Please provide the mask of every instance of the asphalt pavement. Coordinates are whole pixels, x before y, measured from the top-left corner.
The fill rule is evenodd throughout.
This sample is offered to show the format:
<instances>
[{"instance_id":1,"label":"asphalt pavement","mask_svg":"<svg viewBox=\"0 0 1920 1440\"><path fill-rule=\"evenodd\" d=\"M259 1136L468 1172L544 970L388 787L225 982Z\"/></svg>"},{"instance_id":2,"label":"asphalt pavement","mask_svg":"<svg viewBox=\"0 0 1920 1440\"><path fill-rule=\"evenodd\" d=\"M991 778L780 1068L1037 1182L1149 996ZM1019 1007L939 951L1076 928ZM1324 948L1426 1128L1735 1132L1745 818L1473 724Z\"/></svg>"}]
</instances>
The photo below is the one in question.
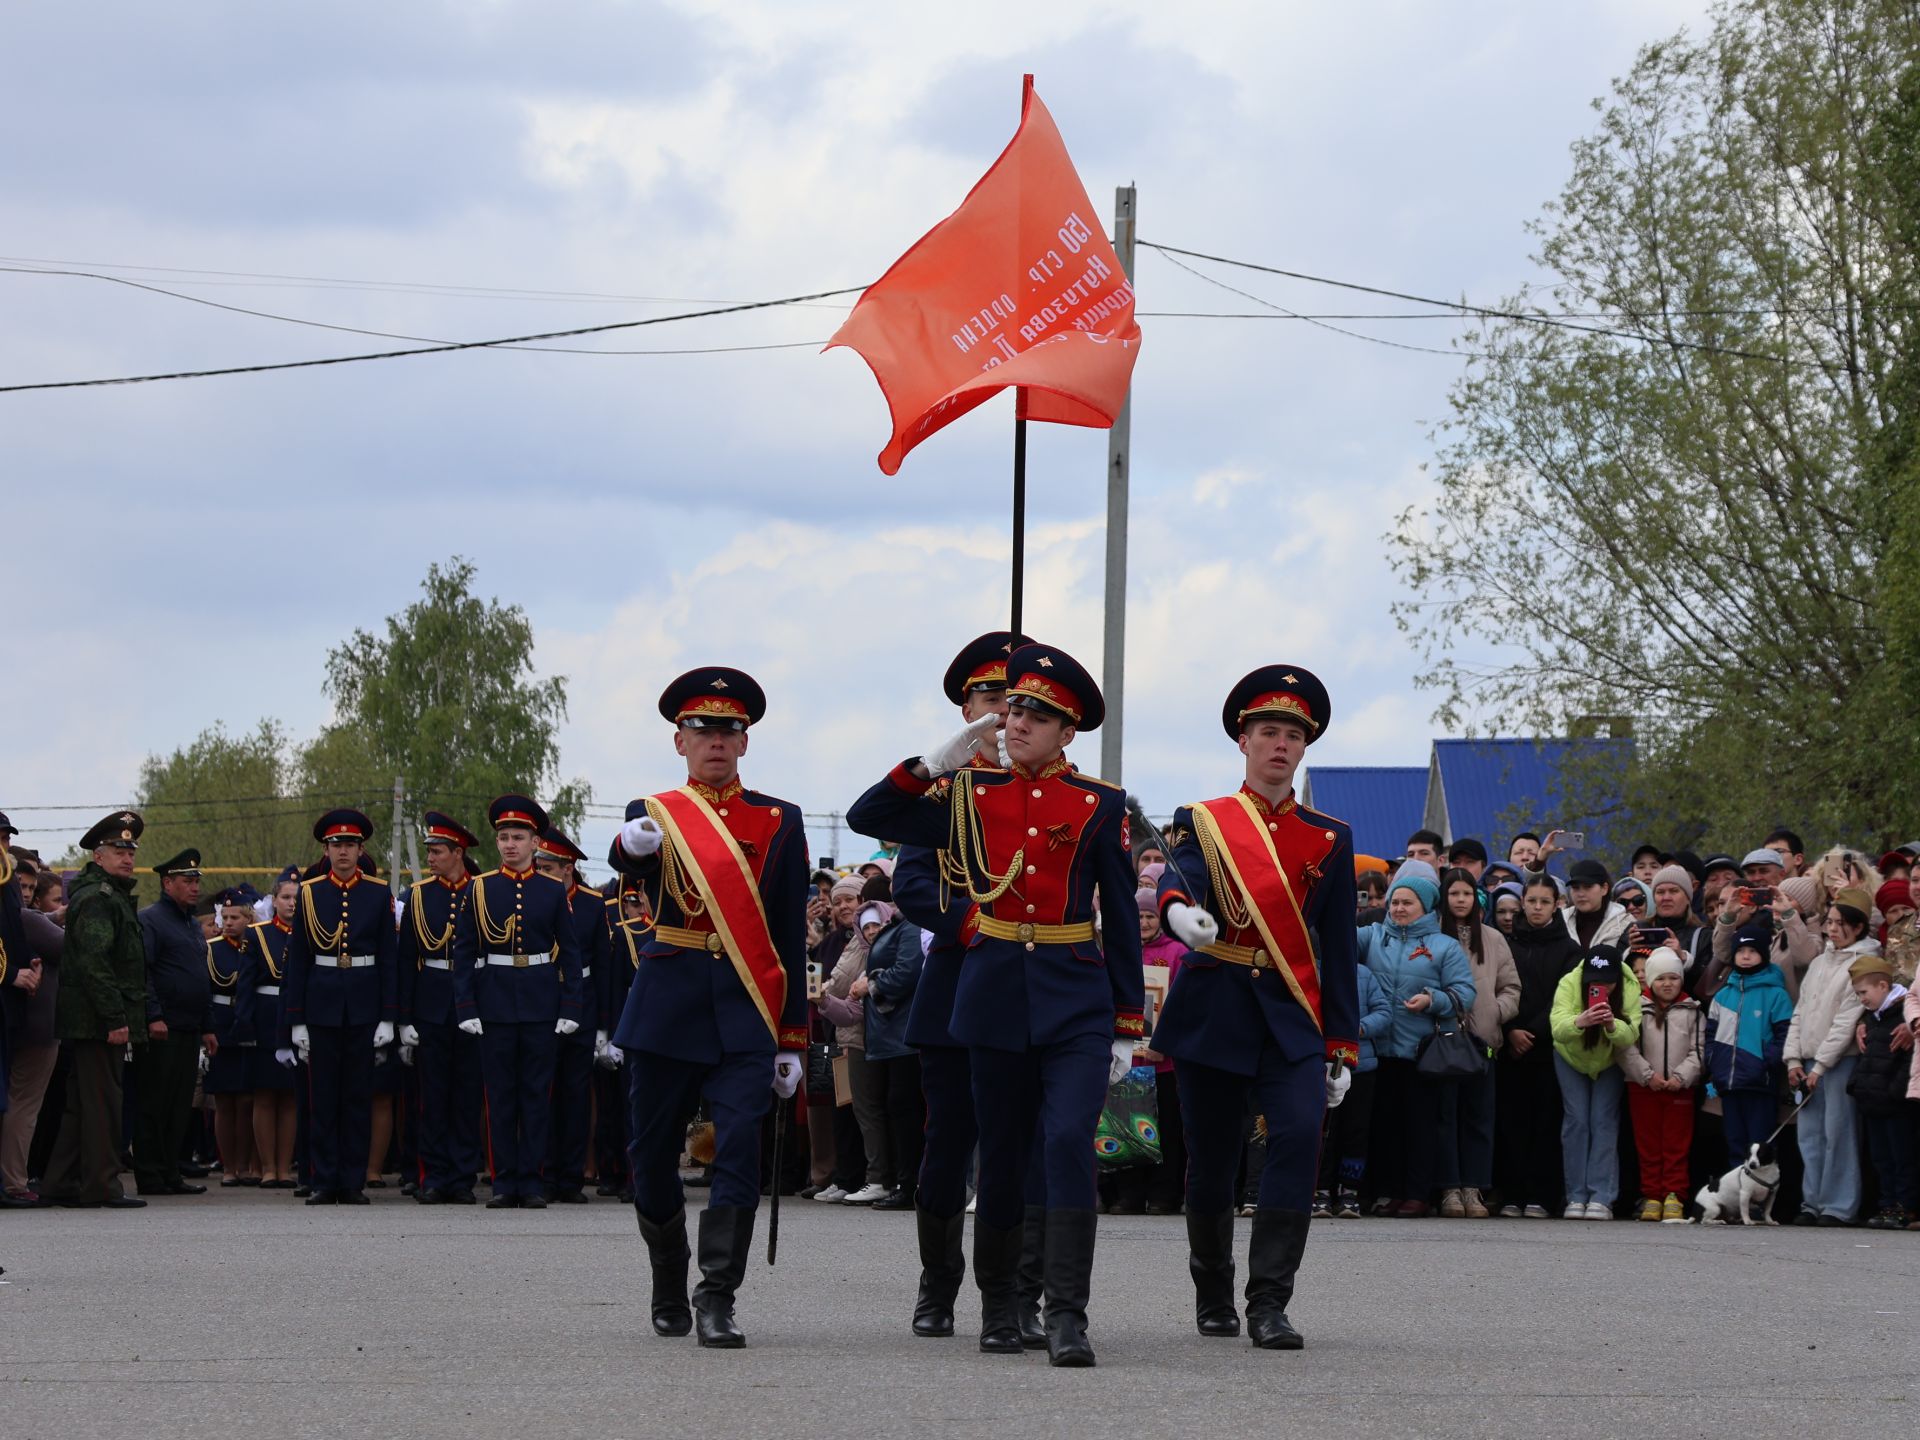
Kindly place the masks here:
<instances>
[{"instance_id":1,"label":"asphalt pavement","mask_svg":"<svg viewBox=\"0 0 1920 1440\"><path fill-rule=\"evenodd\" d=\"M1920 1233L1490 1220L1316 1221L1292 1316L1308 1338L1304 1353L1268 1353L1194 1333L1181 1219L1103 1216L1091 1314L1098 1369L1055 1372L1041 1355L991 1357L974 1348L975 1292L963 1289L960 1337L920 1341L908 1329L916 1271L912 1217L785 1199L778 1266L764 1265L765 1211L738 1311L749 1348L719 1353L651 1336L644 1255L630 1209L609 1201L537 1212L418 1207L389 1190L367 1208L308 1209L280 1193L216 1192L124 1212L29 1211L0 1213L0 1437L45 1440L109 1433L141 1436L773 1436L1236 1436L1284 1429L1328 1436L1733 1436L1885 1434L1914 1426L1912 1364Z\"/></svg>"}]
</instances>

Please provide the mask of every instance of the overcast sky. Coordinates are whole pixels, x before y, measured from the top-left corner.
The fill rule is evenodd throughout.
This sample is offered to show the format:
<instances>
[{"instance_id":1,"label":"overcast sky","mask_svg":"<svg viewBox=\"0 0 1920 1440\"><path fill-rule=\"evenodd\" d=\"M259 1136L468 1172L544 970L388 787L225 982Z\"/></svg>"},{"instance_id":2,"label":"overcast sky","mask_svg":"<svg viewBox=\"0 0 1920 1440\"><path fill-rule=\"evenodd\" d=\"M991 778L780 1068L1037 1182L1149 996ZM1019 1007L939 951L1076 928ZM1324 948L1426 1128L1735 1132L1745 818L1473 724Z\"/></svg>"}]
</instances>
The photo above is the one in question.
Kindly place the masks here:
<instances>
[{"instance_id":1,"label":"overcast sky","mask_svg":"<svg viewBox=\"0 0 1920 1440\"><path fill-rule=\"evenodd\" d=\"M12 6L0 31L13 62L0 97L4 264L85 264L217 301L367 329L454 340L521 333L865 284L960 200L1015 128L1021 72L1032 70L1098 210L1136 182L1142 239L1423 294L1491 301L1534 276L1523 226L1559 188L1593 100L1643 45L1701 17L1691 0L1280 5L662 3L658 0L132 4ZM683 781L654 702L664 681L693 664L736 663L764 681L771 707L746 763L748 782L824 813L954 727L937 682L958 642L1005 621L1011 400L1004 396L922 445L891 480L874 463L889 430L882 396L857 355L800 348L729 354L603 356L485 352L155 385L0 395L0 453L15 664L0 800L31 846L62 849L94 815L33 807L123 803L145 755L272 714L304 738L328 719L319 684L326 649L410 602L430 561L469 556L482 590L526 607L542 668L569 678L561 767L608 805ZM1290 321L1148 318L1134 391L1126 779L1156 813L1231 785L1238 768L1216 720L1226 686L1269 659L1311 666L1331 687L1335 720L1309 764L1424 764L1433 730L1410 648L1394 628L1383 531L1430 489L1421 469L1461 360L1388 348ZM93 280L0 273L0 385L289 360L388 348L387 343L222 312ZM1036 426L1030 457L1028 629L1099 664L1106 434ZM631 330L576 343L607 350L823 341L845 310L819 306ZM1262 310L1143 250L1136 275L1142 310ZM1209 273L1294 311L1367 311L1369 298L1242 271ZM1347 323L1366 334L1444 349L1458 327L1447 321ZM1097 771L1098 734L1073 751ZM583 838L603 854L611 819Z\"/></svg>"}]
</instances>

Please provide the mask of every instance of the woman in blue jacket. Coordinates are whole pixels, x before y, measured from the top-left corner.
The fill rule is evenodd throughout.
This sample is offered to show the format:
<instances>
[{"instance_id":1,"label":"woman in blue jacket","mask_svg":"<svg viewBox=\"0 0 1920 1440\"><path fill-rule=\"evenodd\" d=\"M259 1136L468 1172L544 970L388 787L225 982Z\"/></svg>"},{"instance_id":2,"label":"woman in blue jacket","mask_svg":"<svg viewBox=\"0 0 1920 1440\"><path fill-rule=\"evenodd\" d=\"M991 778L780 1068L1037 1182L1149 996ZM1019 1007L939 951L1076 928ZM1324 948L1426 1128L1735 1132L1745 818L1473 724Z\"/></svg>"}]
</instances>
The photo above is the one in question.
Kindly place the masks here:
<instances>
[{"instance_id":1,"label":"woman in blue jacket","mask_svg":"<svg viewBox=\"0 0 1920 1440\"><path fill-rule=\"evenodd\" d=\"M1403 867L1388 889L1387 919L1359 930L1359 957L1384 994L1390 1020L1373 1042L1379 1061L1374 1099L1374 1133L1370 1153L1375 1198L1373 1214L1412 1218L1428 1215L1436 1173L1442 1087L1452 1082L1430 1080L1418 1074L1414 1064L1422 1043L1435 1032L1436 1021L1468 1013L1476 993L1469 960L1457 942L1442 933L1435 910L1439 897L1437 879L1428 866L1415 862Z\"/></svg>"}]
</instances>

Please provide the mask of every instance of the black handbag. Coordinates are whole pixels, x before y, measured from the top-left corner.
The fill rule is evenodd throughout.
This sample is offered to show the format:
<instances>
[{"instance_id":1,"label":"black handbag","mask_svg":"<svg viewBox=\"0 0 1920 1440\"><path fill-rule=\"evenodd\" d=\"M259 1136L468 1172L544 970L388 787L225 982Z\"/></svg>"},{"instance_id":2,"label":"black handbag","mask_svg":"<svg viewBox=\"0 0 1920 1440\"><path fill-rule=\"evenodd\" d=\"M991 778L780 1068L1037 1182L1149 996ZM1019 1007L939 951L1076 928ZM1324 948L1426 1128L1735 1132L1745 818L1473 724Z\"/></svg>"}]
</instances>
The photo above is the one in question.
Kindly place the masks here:
<instances>
[{"instance_id":1,"label":"black handbag","mask_svg":"<svg viewBox=\"0 0 1920 1440\"><path fill-rule=\"evenodd\" d=\"M1458 996L1447 990L1454 1012L1451 1016L1435 1019L1435 1031L1422 1041L1415 1058L1415 1071L1426 1078L1440 1080L1476 1078L1484 1074L1492 1060L1492 1052L1472 1035Z\"/></svg>"}]
</instances>

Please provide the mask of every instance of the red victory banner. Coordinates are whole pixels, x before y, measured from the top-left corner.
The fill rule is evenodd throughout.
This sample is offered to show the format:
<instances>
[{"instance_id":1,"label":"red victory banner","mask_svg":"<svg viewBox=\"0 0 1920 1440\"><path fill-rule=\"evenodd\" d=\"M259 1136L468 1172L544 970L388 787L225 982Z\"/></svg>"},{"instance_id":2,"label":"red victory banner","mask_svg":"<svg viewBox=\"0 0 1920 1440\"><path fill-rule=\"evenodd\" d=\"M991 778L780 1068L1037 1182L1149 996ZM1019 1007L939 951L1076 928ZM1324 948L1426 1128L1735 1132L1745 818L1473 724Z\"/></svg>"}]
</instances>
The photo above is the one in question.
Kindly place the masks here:
<instances>
[{"instance_id":1,"label":"red victory banner","mask_svg":"<svg viewBox=\"0 0 1920 1440\"><path fill-rule=\"evenodd\" d=\"M889 406L894 432L877 460L884 474L896 474L909 450L1008 386L1018 387L1019 418L1109 429L1125 400L1141 340L1132 285L1102 229L1052 118L1027 76L1020 125L1006 148L953 214L933 228L866 291L828 345L857 350L873 371Z\"/></svg>"}]
</instances>

